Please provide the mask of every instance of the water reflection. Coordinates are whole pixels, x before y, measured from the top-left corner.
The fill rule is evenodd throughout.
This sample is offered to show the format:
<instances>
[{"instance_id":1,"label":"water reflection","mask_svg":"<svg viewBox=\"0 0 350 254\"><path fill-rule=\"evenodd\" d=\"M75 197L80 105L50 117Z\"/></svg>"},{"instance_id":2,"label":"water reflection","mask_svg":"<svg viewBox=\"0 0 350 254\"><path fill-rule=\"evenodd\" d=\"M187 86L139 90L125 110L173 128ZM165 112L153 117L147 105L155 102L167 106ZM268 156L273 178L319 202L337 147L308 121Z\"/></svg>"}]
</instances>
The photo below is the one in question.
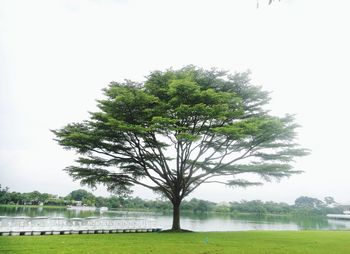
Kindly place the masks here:
<instances>
[{"instance_id":1,"label":"water reflection","mask_svg":"<svg viewBox=\"0 0 350 254\"><path fill-rule=\"evenodd\" d=\"M350 221L343 221L328 219L324 217L286 216L260 216L249 214L242 215L228 214L183 213L181 219L181 227L196 231L230 231L253 230L323 230L350 229ZM0 207L0 216L12 216L10 217L27 216L31 218L36 217L38 221L31 222L39 227L40 217L47 218L48 223L57 227L71 227L76 226L89 228L87 227L96 226L98 222L105 227L115 226L122 227L124 223L129 223L129 227L135 228L137 223L141 223L141 221L154 220L154 227L160 227L164 229L171 227L172 217L172 213L141 212L119 211L109 211L102 214L95 211L80 211L68 210L65 208L52 208L12 207ZM135 221L131 223L131 218Z\"/></svg>"}]
</instances>

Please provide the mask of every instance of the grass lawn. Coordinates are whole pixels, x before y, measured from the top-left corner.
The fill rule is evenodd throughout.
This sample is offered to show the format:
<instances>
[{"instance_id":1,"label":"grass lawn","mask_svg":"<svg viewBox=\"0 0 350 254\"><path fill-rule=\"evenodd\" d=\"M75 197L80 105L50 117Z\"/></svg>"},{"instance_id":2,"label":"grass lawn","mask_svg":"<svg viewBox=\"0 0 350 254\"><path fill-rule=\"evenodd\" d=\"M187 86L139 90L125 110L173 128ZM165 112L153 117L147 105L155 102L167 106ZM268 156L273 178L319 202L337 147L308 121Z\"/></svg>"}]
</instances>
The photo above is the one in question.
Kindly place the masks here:
<instances>
[{"instance_id":1,"label":"grass lawn","mask_svg":"<svg viewBox=\"0 0 350 254\"><path fill-rule=\"evenodd\" d=\"M71 253L98 254L119 253L128 254L135 253L170 254L174 253L185 254L207 254L212 253L249 254L262 253L271 254L278 253L305 254L312 253L323 254L337 253L335 254L350 253L350 231L250 231L246 232L233 232L168 233L131 233L96 235L73 235L51 236L20 236L0 237L0 253L21 253L25 254L38 253Z\"/></svg>"}]
</instances>

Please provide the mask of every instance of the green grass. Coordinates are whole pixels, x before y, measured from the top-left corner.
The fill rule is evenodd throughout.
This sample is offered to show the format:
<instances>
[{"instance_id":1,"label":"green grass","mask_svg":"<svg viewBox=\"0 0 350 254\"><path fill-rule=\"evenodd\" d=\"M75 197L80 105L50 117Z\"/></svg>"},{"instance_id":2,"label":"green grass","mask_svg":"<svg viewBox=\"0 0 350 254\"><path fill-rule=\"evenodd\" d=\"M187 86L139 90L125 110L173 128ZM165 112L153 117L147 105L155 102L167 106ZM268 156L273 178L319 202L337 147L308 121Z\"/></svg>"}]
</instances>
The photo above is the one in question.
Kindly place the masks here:
<instances>
[{"instance_id":1,"label":"green grass","mask_svg":"<svg viewBox=\"0 0 350 254\"><path fill-rule=\"evenodd\" d=\"M0 253L21 253L25 254L38 253L63 253L106 254L111 253L116 254L120 253L127 254L135 253L170 254L176 253L183 254L208 254L210 253L251 254L261 253L272 254L276 253L305 254L315 253L320 254L335 254L350 253L350 231L249 231L247 232L242 232L178 233L132 233L97 235L73 235L51 236L28 236L0 237Z\"/></svg>"}]
</instances>

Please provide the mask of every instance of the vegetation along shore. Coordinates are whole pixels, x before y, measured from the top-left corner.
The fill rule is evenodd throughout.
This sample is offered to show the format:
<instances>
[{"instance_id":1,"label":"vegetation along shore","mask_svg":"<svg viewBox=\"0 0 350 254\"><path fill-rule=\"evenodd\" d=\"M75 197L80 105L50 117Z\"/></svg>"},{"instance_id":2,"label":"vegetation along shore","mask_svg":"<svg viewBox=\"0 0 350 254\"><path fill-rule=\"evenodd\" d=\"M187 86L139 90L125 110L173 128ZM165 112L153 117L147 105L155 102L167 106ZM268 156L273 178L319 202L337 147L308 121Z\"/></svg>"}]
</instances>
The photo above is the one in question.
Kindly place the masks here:
<instances>
[{"instance_id":1,"label":"vegetation along shore","mask_svg":"<svg viewBox=\"0 0 350 254\"><path fill-rule=\"evenodd\" d=\"M81 189L72 191L68 195L61 197L53 194L43 193L36 191L25 193L11 191L7 188L1 188L0 184L0 206L11 207L16 206L35 207L44 206L47 208L64 208L68 205L72 205L79 204L88 206L105 207L111 209L129 211L155 211L168 212L172 210L172 204L166 200L147 200L136 197L126 197L118 196L102 197L93 195L92 193ZM269 214L280 215L324 215L328 213L341 213L350 207L340 205L331 197L325 197L323 201L312 197L303 196L296 199L293 205L282 202L276 202L270 201L264 202L260 200L223 202L219 203L193 198L189 200L184 200L181 206L181 210L185 212L205 213L209 213L213 212L217 213L254 214L265 215Z\"/></svg>"}]
</instances>

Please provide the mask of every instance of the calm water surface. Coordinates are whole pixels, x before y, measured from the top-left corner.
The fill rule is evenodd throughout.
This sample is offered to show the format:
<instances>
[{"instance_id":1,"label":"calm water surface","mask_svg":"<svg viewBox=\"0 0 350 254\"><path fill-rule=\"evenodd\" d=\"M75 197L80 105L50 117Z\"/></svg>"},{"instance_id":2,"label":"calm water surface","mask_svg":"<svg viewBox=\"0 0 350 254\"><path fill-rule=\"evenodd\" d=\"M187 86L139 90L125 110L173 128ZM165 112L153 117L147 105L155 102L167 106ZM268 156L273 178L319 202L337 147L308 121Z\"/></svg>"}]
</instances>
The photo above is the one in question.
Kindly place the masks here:
<instances>
[{"instance_id":1,"label":"calm water surface","mask_svg":"<svg viewBox=\"0 0 350 254\"><path fill-rule=\"evenodd\" d=\"M350 220L334 220L323 217L298 217L276 216L239 215L223 214L205 214L183 213L181 217L181 227L187 229L198 231L232 231L255 230L334 230L339 229L346 230L350 230ZM6 207L0 207L0 216L25 216L34 217L38 216L57 217L73 218L77 217L82 218L93 216L102 217L133 218L139 218L154 219L156 222L156 226L166 229L171 227L172 219L171 213L147 212L109 211L102 214L92 211L74 211L63 208L52 208Z\"/></svg>"}]
</instances>

